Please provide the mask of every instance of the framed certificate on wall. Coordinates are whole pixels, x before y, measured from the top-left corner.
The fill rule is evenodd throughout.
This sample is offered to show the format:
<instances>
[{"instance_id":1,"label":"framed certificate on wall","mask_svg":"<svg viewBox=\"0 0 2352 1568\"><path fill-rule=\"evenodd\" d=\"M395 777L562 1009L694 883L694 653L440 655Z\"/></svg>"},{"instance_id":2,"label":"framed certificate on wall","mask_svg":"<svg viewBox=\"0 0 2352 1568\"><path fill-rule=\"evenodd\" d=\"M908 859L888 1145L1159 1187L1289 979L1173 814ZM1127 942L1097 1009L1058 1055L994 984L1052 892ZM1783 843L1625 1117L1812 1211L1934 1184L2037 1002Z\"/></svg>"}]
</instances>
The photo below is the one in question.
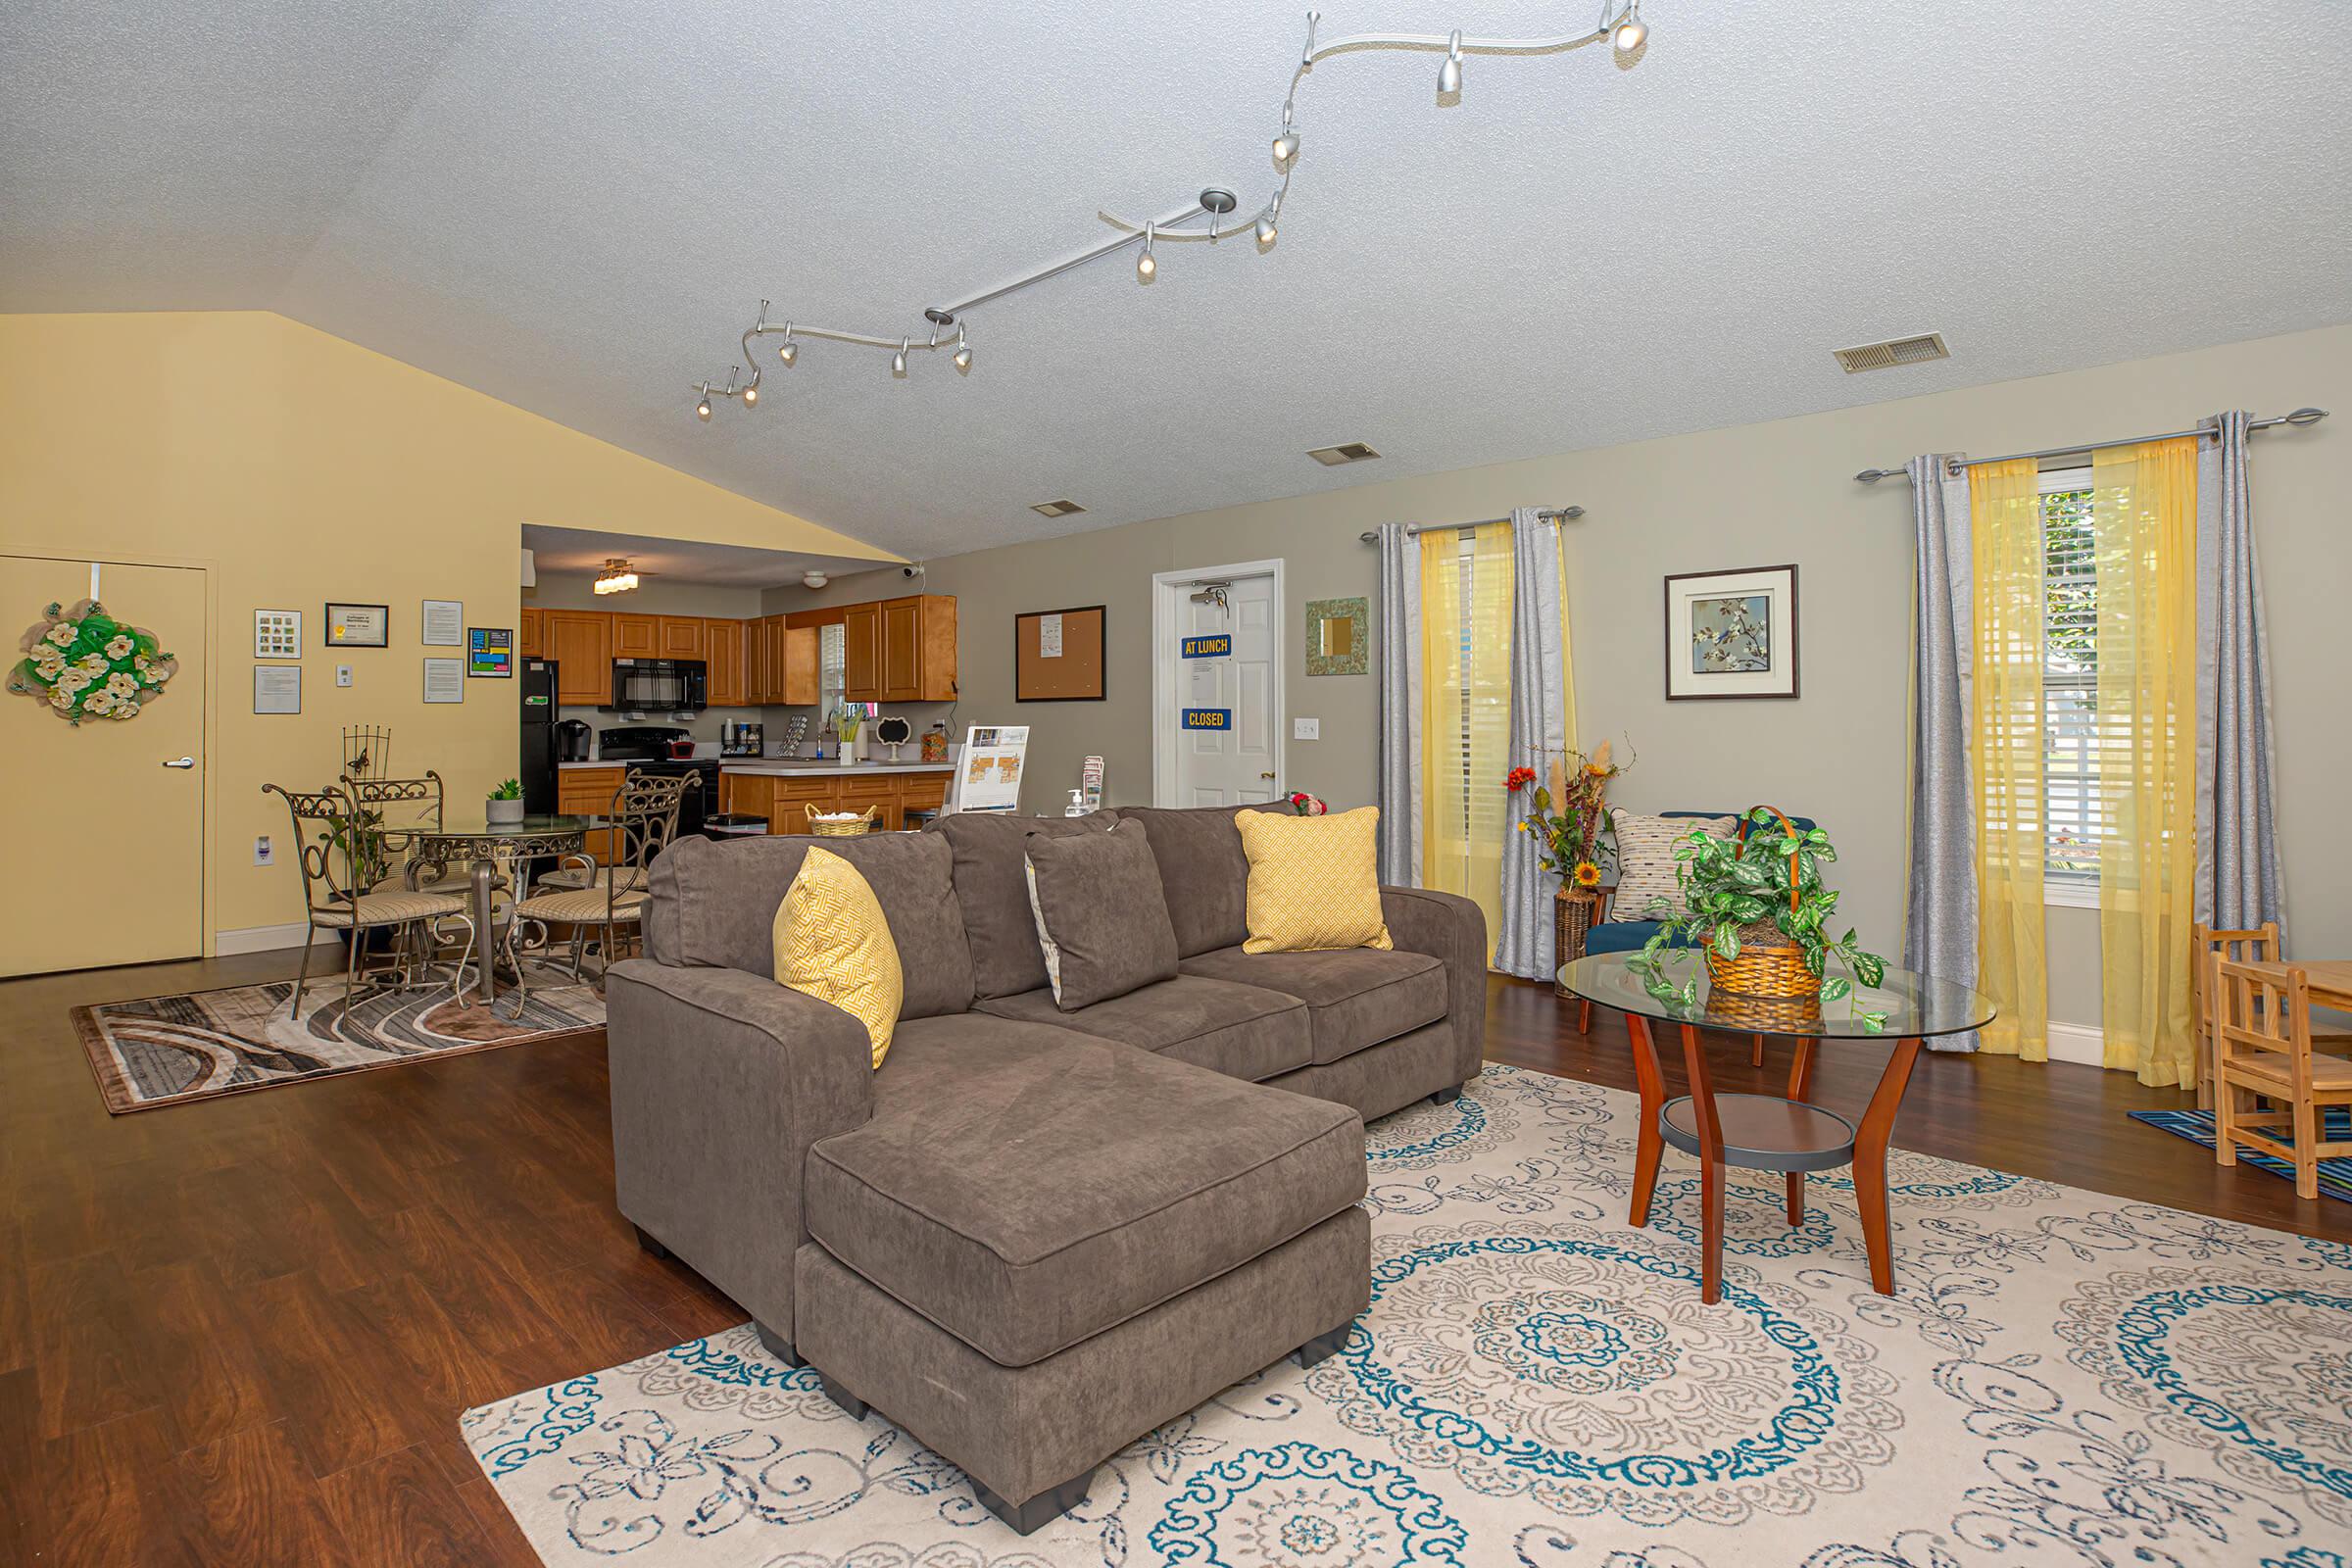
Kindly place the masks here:
<instances>
[{"instance_id":1,"label":"framed certificate on wall","mask_svg":"<svg viewBox=\"0 0 2352 1568\"><path fill-rule=\"evenodd\" d=\"M383 648L388 646L389 613L387 605L328 602L324 606L325 628L323 642L326 647Z\"/></svg>"}]
</instances>

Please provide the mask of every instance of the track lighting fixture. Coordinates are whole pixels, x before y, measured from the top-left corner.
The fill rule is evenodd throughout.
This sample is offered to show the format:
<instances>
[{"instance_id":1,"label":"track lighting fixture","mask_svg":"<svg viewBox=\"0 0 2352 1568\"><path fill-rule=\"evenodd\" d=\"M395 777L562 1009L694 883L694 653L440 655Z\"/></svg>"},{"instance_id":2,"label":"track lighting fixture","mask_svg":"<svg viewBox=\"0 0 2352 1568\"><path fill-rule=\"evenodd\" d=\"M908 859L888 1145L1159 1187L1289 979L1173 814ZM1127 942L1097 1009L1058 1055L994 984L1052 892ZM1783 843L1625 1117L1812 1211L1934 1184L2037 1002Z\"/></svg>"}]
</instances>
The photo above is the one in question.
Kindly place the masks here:
<instances>
[{"instance_id":1,"label":"track lighting fixture","mask_svg":"<svg viewBox=\"0 0 2352 1568\"><path fill-rule=\"evenodd\" d=\"M1603 0L1599 22L1589 31L1538 37L1475 37L1456 29L1444 33L1362 33L1326 40L1318 38L1319 12L1309 11L1305 42L1296 64L1269 151L1280 177L1270 198L1253 217L1240 217L1241 203L1233 190L1211 185L1188 206L1138 222L1104 213L1113 233L993 288L928 306L920 313L930 325L927 341L785 321L771 326L764 299L753 326L741 335L744 364L753 369L750 383L739 385L734 371L723 388L698 382L697 417L711 419L713 397L740 398L747 407L757 406L760 385L753 339L781 333L776 359L785 367L795 366L802 338L813 338L891 352L891 374L906 377L909 353L949 351L956 371L968 374L973 355L959 319L968 312L1102 260L1141 240L1134 264L1139 284L1151 284L1157 274L1157 243L1216 242L1250 232L1261 254L1276 244L1283 203L1297 174L1302 138L1296 117L1296 98L1312 71L1342 56L1351 60L1393 51L1443 54L1437 85L1441 105L1459 101L1466 54L1483 53L1522 59L1572 52L1606 41L1624 66L1633 64L1645 44L1648 29L1641 14L1642 0Z\"/></svg>"},{"instance_id":2,"label":"track lighting fixture","mask_svg":"<svg viewBox=\"0 0 2352 1568\"><path fill-rule=\"evenodd\" d=\"M1640 0L1630 0L1626 10L1610 33L1614 49L1621 56L1629 56L1640 50L1646 40L1647 26L1640 18Z\"/></svg>"}]
</instances>

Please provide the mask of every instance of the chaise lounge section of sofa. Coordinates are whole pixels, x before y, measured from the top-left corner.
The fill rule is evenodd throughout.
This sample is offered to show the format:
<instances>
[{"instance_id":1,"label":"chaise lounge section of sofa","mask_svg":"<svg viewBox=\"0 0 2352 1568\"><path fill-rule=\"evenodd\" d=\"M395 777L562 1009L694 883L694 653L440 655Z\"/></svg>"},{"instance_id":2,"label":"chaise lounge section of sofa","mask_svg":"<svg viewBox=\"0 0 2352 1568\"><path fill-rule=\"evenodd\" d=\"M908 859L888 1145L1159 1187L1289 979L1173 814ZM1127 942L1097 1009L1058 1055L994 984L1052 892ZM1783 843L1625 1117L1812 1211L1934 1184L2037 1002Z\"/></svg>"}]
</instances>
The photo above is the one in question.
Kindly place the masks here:
<instances>
[{"instance_id":1,"label":"chaise lounge section of sofa","mask_svg":"<svg viewBox=\"0 0 2352 1568\"><path fill-rule=\"evenodd\" d=\"M1308 1361L1334 1349L1369 1299L1362 1121L1457 1088L1479 1068L1484 1001L1484 919L1468 901L1410 889L1382 890L1395 952L1242 953L1247 863L1230 809L1110 811L1079 820L952 815L923 833L829 841L874 887L906 973L906 1004L881 1068L854 1018L772 981L772 917L813 840L680 842L652 868L646 956L615 965L607 986L617 1200L648 1246L690 1265L746 1308L771 1353L815 1367L835 1399L857 1414L876 1408L967 1471L984 1502L1024 1535L1081 1498L1095 1465L1130 1441L1289 1352ZM1143 824L1181 953L1177 976L1066 1013L1049 988L1022 863L1029 835L1101 832L1120 817Z\"/></svg>"}]
</instances>

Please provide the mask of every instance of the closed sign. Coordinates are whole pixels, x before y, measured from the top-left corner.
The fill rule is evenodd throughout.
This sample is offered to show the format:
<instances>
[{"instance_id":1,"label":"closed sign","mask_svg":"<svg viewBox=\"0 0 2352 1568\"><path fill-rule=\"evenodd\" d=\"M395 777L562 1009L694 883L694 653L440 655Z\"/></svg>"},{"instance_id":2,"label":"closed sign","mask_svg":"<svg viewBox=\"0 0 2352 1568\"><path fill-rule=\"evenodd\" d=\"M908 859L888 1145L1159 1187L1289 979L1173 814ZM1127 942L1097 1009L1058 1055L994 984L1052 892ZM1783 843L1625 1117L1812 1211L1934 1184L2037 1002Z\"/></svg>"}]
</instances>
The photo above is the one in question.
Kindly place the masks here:
<instances>
[{"instance_id":1,"label":"closed sign","mask_svg":"<svg viewBox=\"0 0 2352 1568\"><path fill-rule=\"evenodd\" d=\"M1224 709L1184 709L1182 712L1183 727L1189 730L1230 730L1232 726L1232 710Z\"/></svg>"}]
</instances>

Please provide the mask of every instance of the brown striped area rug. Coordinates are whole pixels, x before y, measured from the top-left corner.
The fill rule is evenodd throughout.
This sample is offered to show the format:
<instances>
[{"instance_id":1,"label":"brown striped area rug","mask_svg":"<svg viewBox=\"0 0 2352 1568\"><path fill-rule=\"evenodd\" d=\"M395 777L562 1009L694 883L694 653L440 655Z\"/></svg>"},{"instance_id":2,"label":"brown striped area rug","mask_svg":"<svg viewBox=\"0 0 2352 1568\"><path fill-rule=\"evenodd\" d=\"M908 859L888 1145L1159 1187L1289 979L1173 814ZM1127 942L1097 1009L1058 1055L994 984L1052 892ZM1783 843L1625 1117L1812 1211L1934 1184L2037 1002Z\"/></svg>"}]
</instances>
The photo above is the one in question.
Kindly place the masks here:
<instances>
[{"instance_id":1,"label":"brown striped area rug","mask_svg":"<svg viewBox=\"0 0 2352 1568\"><path fill-rule=\"evenodd\" d=\"M362 991L346 1008L340 973L305 988L303 1016L291 1016L294 982L287 980L75 1007L73 1020L109 1112L117 1114L530 1041L547 1041L603 1029L606 1019L604 1001L591 984L575 982L564 967L531 964L526 1004L519 1018L509 1019L483 1005L459 1005L446 982L401 991ZM511 1005L508 994L501 991L500 1011Z\"/></svg>"}]
</instances>

